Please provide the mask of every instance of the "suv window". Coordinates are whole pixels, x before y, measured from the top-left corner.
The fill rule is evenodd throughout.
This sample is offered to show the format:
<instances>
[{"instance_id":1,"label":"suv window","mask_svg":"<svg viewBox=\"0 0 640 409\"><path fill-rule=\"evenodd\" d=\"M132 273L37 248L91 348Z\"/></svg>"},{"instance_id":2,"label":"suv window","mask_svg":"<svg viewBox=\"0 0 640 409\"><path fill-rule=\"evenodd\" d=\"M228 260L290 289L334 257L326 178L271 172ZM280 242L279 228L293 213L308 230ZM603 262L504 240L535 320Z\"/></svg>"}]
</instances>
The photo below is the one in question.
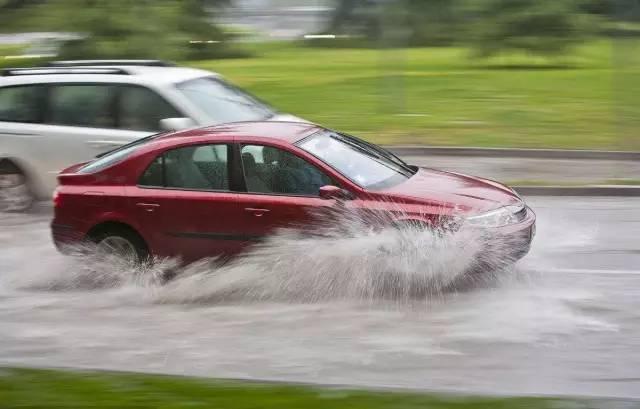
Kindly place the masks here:
<instances>
[{"instance_id":1,"label":"suv window","mask_svg":"<svg viewBox=\"0 0 640 409\"><path fill-rule=\"evenodd\" d=\"M161 119L180 117L184 117L178 111L163 98L155 92L149 89L139 86L121 86L120 91L118 112L119 124L119 128L128 130L151 131L156 131L160 129L159 123Z\"/></svg>"},{"instance_id":2,"label":"suv window","mask_svg":"<svg viewBox=\"0 0 640 409\"><path fill-rule=\"evenodd\" d=\"M53 124L64 125L103 128L115 128L115 122L113 105L115 93L115 86L111 85L98 85L71 84L67 85L52 85L50 89L49 109L50 113L49 122Z\"/></svg>"},{"instance_id":3,"label":"suv window","mask_svg":"<svg viewBox=\"0 0 640 409\"><path fill-rule=\"evenodd\" d=\"M248 192L255 193L264 193L315 196L319 195L320 187L333 184L332 180L316 167L303 159L289 152L274 147L257 145L244 145L241 150L244 175Z\"/></svg>"},{"instance_id":4,"label":"suv window","mask_svg":"<svg viewBox=\"0 0 640 409\"><path fill-rule=\"evenodd\" d=\"M41 112L40 110L44 87L30 85L28 86L16 86L0 88L0 121L32 123L40 122L41 118Z\"/></svg>"},{"instance_id":5,"label":"suv window","mask_svg":"<svg viewBox=\"0 0 640 409\"><path fill-rule=\"evenodd\" d=\"M204 77L191 80L178 84L177 88L187 99L216 123L222 123L243 121L262 120L272 117L275 113L271 108L246 92L234 86L219 79L211 77Z\"/></svg>"},{"instance_id":6,"label":"suv window","mask_svg":"<svg viewBox=\"0 0 640 409\"><path fill-rule=\"evenodd\" d=\"M151 163L139 180L139 185L153 187L164 187L182 189L205 190L218 190L225 191L229 190L228 153L228 144L213 144L211 145L200 145L184 147L168 151L163 154Z\"/></svg>"}]
</instances>

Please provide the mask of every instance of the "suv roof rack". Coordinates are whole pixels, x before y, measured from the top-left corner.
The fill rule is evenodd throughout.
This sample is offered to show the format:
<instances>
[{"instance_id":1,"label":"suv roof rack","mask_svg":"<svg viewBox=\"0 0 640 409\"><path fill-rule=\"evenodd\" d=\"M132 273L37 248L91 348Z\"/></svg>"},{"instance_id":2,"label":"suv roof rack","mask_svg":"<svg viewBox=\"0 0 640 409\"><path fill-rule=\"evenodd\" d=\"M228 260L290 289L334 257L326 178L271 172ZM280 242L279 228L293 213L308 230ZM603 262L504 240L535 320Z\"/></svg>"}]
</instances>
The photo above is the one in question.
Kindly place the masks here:
<instances>
[{"instance_id":1,"label":"suv roof rack","mask_svg":"<svg viewBox=\"0 0 640 409\"><path fill-rule=\"evenodd\" d=\"M31 68L8 68L0 71L1 76L11 76L34 75L49 75L72 74L112 74L129 75L129 72L120 68L109 68L93 67L89 68L75 67L64 68L48 67L35 67Z\"/></svg>"},{"instance_id":2,"label":"suv roof rack","mask_svg":"<svg viewBox=\"0 0 640 409\"><path fill-rule=\"evenodd\" d=\"M176 65L171 62L159 60L129 60L125 59L119 60L116 59L112 60L78 60L56 61L47 62L46 66L51 67L71 67L94 66L142 66L165 67L172 67Z\"/></svg>"}]
</instances>

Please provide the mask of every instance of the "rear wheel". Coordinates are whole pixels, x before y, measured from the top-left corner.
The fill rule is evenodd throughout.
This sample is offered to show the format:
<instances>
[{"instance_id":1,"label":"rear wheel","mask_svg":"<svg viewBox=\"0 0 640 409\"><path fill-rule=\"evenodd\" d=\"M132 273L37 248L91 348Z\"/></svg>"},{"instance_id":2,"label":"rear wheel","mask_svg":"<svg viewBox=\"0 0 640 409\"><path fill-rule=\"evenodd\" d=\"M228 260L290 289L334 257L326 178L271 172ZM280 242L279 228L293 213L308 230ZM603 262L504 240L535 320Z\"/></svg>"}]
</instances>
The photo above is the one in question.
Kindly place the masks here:
<instances>
[{"instance_id":1,"label":"rear wheel","mask_svg":"<svg viewBox=\"0 0 640 409\"><path fill-rule=\"evenodd\" d=\"M5 212L22 212L30 209L33 204L34 200L27 183L26 177L18 169L8 169L4 170L0 169L0 211Z\"/></svg>"},{"instance_id":2,"label":"rear wheel","mask_svg":"<svg viewBox=\"0 0 640 409\"><path fill-rule=\"evenodd\" d=\"M119 258L128 263L135 264L141 264L146 262L150 256L146 245L144 241L137 233L125 228L111 228L97 233L92 236L92 241L96 244L98 253L102 255L113 256Z\"/></svg>"}]
</instances>

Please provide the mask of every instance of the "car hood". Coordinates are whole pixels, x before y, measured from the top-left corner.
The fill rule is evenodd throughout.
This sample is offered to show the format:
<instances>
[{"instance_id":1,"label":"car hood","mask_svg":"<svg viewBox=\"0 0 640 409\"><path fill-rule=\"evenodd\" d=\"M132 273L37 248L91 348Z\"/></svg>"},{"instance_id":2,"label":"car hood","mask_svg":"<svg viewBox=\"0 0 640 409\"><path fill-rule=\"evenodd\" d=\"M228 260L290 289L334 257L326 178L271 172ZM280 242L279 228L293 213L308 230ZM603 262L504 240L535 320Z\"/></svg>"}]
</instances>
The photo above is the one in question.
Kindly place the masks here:
<instances>
[{"instance_id":1,"label":"car hood","mask_svg":"<svg viewBox=\"0 0 640 409\"><path fill-rule=\"evenodd\" d=\"M519 196L511 189L497 182L477 177L425 168L419 168L418 172L405 182L379 192L392 198L406 198L420 201L426 204L450 207L462 210L471 214L481 213L504 206L522 202Z\"/></svg>"}]
</instances>

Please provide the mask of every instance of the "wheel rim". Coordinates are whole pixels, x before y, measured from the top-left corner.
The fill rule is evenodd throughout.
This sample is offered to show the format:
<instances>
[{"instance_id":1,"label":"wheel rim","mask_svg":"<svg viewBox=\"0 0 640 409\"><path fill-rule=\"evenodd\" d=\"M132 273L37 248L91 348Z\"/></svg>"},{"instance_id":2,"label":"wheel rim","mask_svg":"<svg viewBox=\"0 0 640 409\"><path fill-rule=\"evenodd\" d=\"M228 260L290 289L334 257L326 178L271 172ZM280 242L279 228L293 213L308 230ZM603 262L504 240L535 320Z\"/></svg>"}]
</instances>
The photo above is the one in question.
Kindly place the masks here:
<instances>
[{"instance_id":1,"label":"wheel rim","mask_svg":"<svg viewBox=\"0 0 640 409\"><path fill-rule=\"evenodd\" d=\"M27 209L31 206L33 199L28 187L25 182L24 176L20 174L0 174L0 211L22 211Z\"/></svg>"},{"instance_id":2,"label":"wheel rim","mask_svg":"<svg viewBox=\"0 0 640 409\"><path fill-rule=\"evenodd\" d=\"M138 255L135 246L130 241L123 237L117 236L108 236L100 241L97 247L100 254L115 256L131 264L137 264L138 260Z\"/></svg>"}]
</instances>

